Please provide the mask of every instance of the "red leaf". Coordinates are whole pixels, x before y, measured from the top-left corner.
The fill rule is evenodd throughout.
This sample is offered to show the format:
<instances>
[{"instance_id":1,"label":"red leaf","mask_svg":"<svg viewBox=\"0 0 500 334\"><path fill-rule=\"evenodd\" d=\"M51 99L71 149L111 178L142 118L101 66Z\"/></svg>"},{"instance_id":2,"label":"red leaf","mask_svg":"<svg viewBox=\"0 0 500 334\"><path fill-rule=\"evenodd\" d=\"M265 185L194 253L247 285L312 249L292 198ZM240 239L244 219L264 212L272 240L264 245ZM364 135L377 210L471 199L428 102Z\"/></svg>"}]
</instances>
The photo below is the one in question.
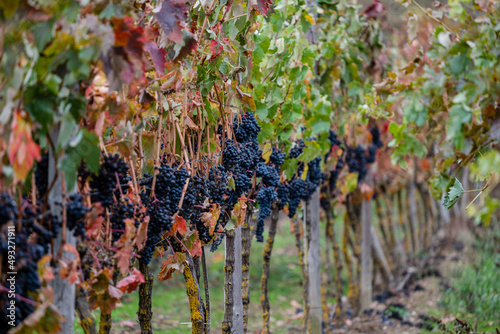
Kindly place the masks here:
<instances>
[{"instance_id":1,"label":"red leaf","mask_svg":"<svg viewBox=\"0 0 500 334\"><path fill-rule=\"evenodd\" d=\"M86 231L86 236L91 239L97 239L100 234L102 225L104 221L104 217L102 215L104 209L101 205L101 203L95 203L92 208L90 212L87 213L86 220L88 221Z\"/></svg>"},{"instance_id":2,"label":"red leaf","mask_svg":"<svg viewBox=\"0 0 500 334\"><path fill-rule=\"evenodd\" d=\"M253 4L254 9L258 11L261 15L266 16L267 16L269 10L272 4L272 0L253 0L255 1Z\"/></svg>"},{"instance_id":3,"label":"red leaf","mask_svg":"<svg viewBox=\"0 0 500 334\"><path fill-rule=\"evenodd\" d=\"M136 290L139 285L145 282L143 274L135 268L134 268L132 274L126 277L119 281L116 287L122 291L124 293L130 293Z\"/></svg>"},{"instance_id":4,"label":"red leaf","mask_svg":"<svg viewBox=\"0 0 500 334\"><path fill-rule=\"evenodd\" d=\"M140 224L136 234L135 240L133 241L133 245L137 246L137 247L140 252L144 246L147 239L147 232L149 221L149 216L147 216L141 224Z\"/></svg>"},{"instance_id":5,"label":"red leaf","mask_svg":"<svg viewBox=\"0 0 500 334\"><path fill-rule=\"evenodd\" d=\"M171 229L167 234L169 236L174 236L177 231L180 235L184 235L186 233L187 227L186 222L184 218L180 216L175 216L175 220L174 224Z\"/></svg>"},{"instance_id":6,"label":"red leaf","mask_svg":"<svg viewBox=\"0 0 500 334\"><path fill-rule=\"evenodd\" d=\"M170 40L180 44L183 40L182 25L187 19L187 14L188 6L186 5L184 0L166 0L162 2L160 12L155 13L155 17L158 21L162 28L165 34Z\"/></svg>"},{"instance_id":7,"label":"red leaf","mask_svg":"<svg viewBox=\"0 0 500 334\"><path fill-rule=\"evenodd\" d=\"M191 255L194 257L201 257L202 255L202 245L200 240L198 239L196 239L193 244L190 248L189 250Z\"/></svg>"},{"instance_id":8,"label":"red leaf","mask_svg":"<svg viewBox=\"0 0 500 334\"><path fill-rule=\"evenodd\" d=\"M174 59L174 62L178 62L180 61L196 50L198 46L198 43L196 39L196 35L188 31L185 31L185 33L183 37L183 43Z\"/></svg>"},{"instance_id":9,"label":"red leaf","mask_svg":"<svg viewBox=\"0 0 500 334\"><path fill-rule=\"evenodd\" d=\"M211 40L210 45L210 47L211 59L216 58L218 57L223 49L223 47L219 40Z\"/></svg>"},{"instance_id":10,"label":"red leaf","mask_svg":"<svg viewBox=\"0 0 500 334\"><path fill-rule=\"evenodd\" d=\"M40 147L33 141L31 131L31 125L24 119L25 113L18 111L14 115L12 125L12 129L9 140L9 161L14 170L14 177L15 181L20 181L25 179L34 164L35 160L40 160L41 157L40 152Z\"/></svg>"},{"instance_id":11,"label":"red leaf","mask_svg":"<svg viewBox=\"0 0 500 334\"><path fill-rule=\"evenodd\" d=\"M157 74L157 75L161 76L165 73L165 69L166 57L167 53L165 49L158 48L157 44L153 41L148 41L145 47L145 51L147 51L150 55L152 61L155 67Z\"/></svg>"},{"instance_id":12,"label":"red leaf","mask_svg":"<svg viewBox=\"0 0 500 334\"><path fill-rule=\"evenodd\" d=\"M132 54L139 58L142 56L144 45L146 41L142 27L134 26L134 20L130 17L127 16L123 18L113 18L112 23L114 28L115 38L115 47L123 47L127 53Z\"/></svg>"},{"instance_id":13,"label":"red leaf","mask_svg":"<svg viewBox=\"0 0 500 334\"><path fill-rule=\"evenodd\" d=\"M129 271L130 259L132 255L132 241L135 236L136 232L135 223L132 219L124 219L125 225L125 231L120 238L116 243L116 245L119 249L114 257L118 259L117 266L120 271L122 275L126 275Z\"/></svg>"},{"instance_id":14,"label":"red leaf","mask_svg":"<svg viewBox=\"0 0 500 334\"><path fill-rule=\"evenodd\" d=\"M119 299L118 300L123 296L123 292L119 289L111 285L109 285L108 288L108 292L111 297L111 298L115 299Z\"/></svg>"}]
</instances>

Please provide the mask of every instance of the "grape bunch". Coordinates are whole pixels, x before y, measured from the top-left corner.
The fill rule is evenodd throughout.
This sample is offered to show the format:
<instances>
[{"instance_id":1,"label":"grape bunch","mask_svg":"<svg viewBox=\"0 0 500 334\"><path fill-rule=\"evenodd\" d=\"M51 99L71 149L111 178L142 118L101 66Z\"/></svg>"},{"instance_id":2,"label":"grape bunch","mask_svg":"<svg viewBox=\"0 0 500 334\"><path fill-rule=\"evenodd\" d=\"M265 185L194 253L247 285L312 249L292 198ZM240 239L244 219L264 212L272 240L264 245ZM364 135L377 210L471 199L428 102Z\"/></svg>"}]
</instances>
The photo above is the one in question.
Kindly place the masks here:
<instances>
[{"instance_id":1,"label":"grape bunch","mask_svg":"<svg viewBox=\"0 0 500 334\"><path fill-rule=\"evenodd\" d=\"M272 150L272 152L270 156L270 163L275 167L279 174L281 166L284 163L286 154L285 152L281 152L281 150L275 147L273 147Z\"/></svg>"},{"instance_id":2,"label":"grape bunch","mask_svg":"<svg viewBox=\"0 0 500 334\"><path fill-rule=\"evenodd\" d=\"M42 286L38 273L38 267L37 263L44 255L48 253L51 240L56 237L61 225L59 219L50 213L50 206L43 213L41 207L34 207L25 197L21 199L22 203L19 207L9 193L0 193L0 245L1 271L5 273L13 271L17 272L15 284L16 302L15 307L16 317L15 324L19 324L35 310L33 298L37 290ZM15 263L9 262L9 242L7 230L4 225L14 223L16 227L15 234L15 245L16 259ZM1 293L0 298L0 328L9 328L7 322L9 321L7 308L9 301L7 293ZM9 283L4 280L1 285L9 287ZM21 218L21 224L17 224L18 214ZM11 266L16 266L13 270ZM8 277L4 275L4 279Z\"/></svg>"},{"instance_id":3,"label":"grape bunch","mask_svg":"<svg viewBox=\"0 0 500 334\"><path fill-rule=\"evenodd\" d=\"M44 197L48 190L48 182L49 174L48 176L49 164L49 157L48 153L42 154L41 160L37 163L35 171L35 184L37 188L39 197L42 198Z\"/></svg>"},{"instance_id":4,"label":"grape bunch","mask_svg":"<svg viewBox=\"0 0 500 334\"><path fill-rule=\"evenodd\" d=\"M179 211L179 204L186 181L190 176L189 172L183 167L179 167L178 164L169 165L164 157L156 175L156 182L154 191L154 195L152 198L152 188L153 178L147 177L144 183L146 189L141 194L142 202L147 208L147 214L150 218L147 234L148 238L144 247L141 251L141 262L148 264L154 255L154 251L157 245L161 240L161 233L170 231L173 224L173 220L172 216Z\"/></svg>"},{"instance_id":5,"label":"grape bunch","mask_svg":"<svg viewBox=\"0 0 500 334\"><path fill-rule=\"evenodd\" d=\"M264 241L263 233L264 229L264 220L270 215L271 211L271 206L273 202L277 200L277 195L275 187L271 186L262 186L257 195L257 199L259 203L260 207L257 227L256 230L256 238L259 243Z\"/></svg>"},{"instance_id":6,"label":"grape bunch","mask_svg":"<svg viewBox=\"0 0 500 334\"><path fill-rule=\"evenodd\" d=\"M296 142L296 144L290 151L288 157L290 159L298 158L303 152L304 147L305 149L305 144L304 140L300 139Z\"/></svg>"},{"instance_id":7,"label":"grape bunch","mask_svg":"<svg viewBox=\"0 0 500 334\"><path fill-rule=\"evenodd\" d=\"M83 202L83 197L79 194L73 194L69 196L69 201L66 205L67 225L68 229L72 231L75 237L85 237L85 229L86 225L85 220L86 215L89 209Z\"/></svg>"},{"instance_id":8,"label":"grape bunch","mask_svg":"<svg viewBox=\"0 0 500 334\"><path fill-rule=\"evenodd\" d=\"M11 196L7 193L0 193L0 228L5 224L6 224L10 221L14 221L18 213L17 204Z\"/></svg>"},{"instance_id":9,"label":"grape bunch","mask_svg":"<svg viewBox=\"0 0 500 334\"><path fill-rule=\"evenodd\" d=\"M221 213L217 225L224 227L226 222L230 216L232 210L241 196L248 193L252 187L252 181L262 154L258 142L258 135L261 129L257 122L252 112L247 112L241 115L241 121L236 115L233 121L233 132L236 140L224 139L224 148L222 152L222 166L228 176L228 181L231 177L234 181L234 189L226 188L226 193L227 197L221 207ZM222 241L222 236L219 234L212 244L211 251L214 251ZM222 136L223 130L220 126L217 133Z\"/></svg>"},{"instance_id":10,"label":"grape bunch","mask_svg":"<svg viewBox=\"0 0 500 334\"><path fill-rule=\"evenodd\" d=\"M131 179L128 175L129 166L124 161L117 153L113 155L103 155L98 174L92 174L90 183L91 189L91 196L92 202L99 202L106 208L110 207L121 198L121 194L126 194L128 189L128 183Z\"/></svg>"}]
</instances>

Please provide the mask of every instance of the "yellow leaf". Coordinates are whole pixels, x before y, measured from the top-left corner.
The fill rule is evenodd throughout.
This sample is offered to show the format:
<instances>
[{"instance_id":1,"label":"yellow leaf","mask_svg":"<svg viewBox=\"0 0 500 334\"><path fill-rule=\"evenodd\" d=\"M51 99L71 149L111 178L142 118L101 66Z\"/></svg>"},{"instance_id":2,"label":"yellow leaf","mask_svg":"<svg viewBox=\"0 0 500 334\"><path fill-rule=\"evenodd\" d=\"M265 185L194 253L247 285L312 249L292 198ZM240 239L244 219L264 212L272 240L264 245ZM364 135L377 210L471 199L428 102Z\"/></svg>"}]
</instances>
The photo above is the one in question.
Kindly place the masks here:
<instances>
[{"instance_id":1,"label":"yellow leaf","mask_svg":"<svg viewBox=\"0 0 500 334\"><path fill-rule=\"evenodd\" d=\"M306 164L305 166L302 174L301 177L304 180L306 180L308 169L308 165Z\"/></svg>"},{"instance_id":2,"label":"yellow leaf","mask_svg":"<svg viewBox=\"0 0 500 334\"><path fill-rule=\"evenodd\" d=\"M358 174L357 172L353 172L353 173L348 174L344 183L342 184L341 189L341 193L345 195L354 191L357 187L358 178Z\"/></svg>"},{"instance_id":3,"label":"yellow leaf","mask_svg":"<svg viewBox=\"0 0 500 334\"><path fill-rule=\"evenodd\" d=\"M269 163L270 157L272 153L271 143L266 143L264 146L262 156L263 159L265 160L266 164Z\"/></svg>"},{"instance_id":4,"label":"yellow leaf","mask_svg":"<svg viewBox=\"0 0 500 334\"><path fill-rule=\"evenodd\" d=\"M241 102L247 106L253 111L257 110L256 109L256 106L252 95L247 93L245 93L237 86L236 85L237 96Z\"/></svg>"},{"instance_id":5,"label":"yellow leaf","mask_svg":"<svg viewBox=\"0 0 500 334\"><path fill-rule=\"evenodd\" d=\"M314 24L315 22L314 18L309 14L307 12L304 17L309 23Z\"/></svg>"}]
</instances>

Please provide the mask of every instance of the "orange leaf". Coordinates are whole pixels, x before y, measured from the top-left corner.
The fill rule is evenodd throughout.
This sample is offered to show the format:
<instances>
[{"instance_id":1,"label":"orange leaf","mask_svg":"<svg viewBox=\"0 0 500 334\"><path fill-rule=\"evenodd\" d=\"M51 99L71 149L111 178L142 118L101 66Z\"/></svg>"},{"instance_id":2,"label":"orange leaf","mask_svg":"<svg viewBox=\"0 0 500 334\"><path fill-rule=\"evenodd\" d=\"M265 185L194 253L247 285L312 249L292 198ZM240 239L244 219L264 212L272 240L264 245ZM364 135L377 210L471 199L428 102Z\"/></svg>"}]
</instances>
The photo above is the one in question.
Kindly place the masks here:
<instances>
[{"instance_id":1,"label":"orange leaf","mask_svg":"<svg viewBox=\"0 0 500 334\"><path fill-rule=\"evenodd\" d=\"M162 264L162 268L159 274L158 273L158 278L162 281L171 279L174 272L179 272L183 274L186 257L184 253L177 252L174 254L170 254L167 258Z\"/></svg>"},{"instance_id":2,"label":"orange leaf","mask_svg":"<svg viewBox=\"0 0 500 334\"><path fill-rule=\"evenodd\" d=\"M176 231L177 232L181 235L183 235L185 234L187 229L186 222L184 218L177 215L176 214L174 224L171 229L166 235L169 236L175 236Z\"/></svg>"},{"instance_id":3,"label":"orange leaf","mask_svg":"<svg viewBox=\"0 0 500 334\"><path fill-rule=\"evenodd\" d=\"M40 152L40 147L33 141L31 131L31 126L23 117L26 113L18 111L14 114L9 141L9 161L14 170L14 180L19 181L24 180L33 166L36 160L40 160L41 157Z\"/></svg>"},{"instance_id":4,"label":"orange leaf","mask_svg":"<svg viewBox=\"0 0 500 334\"><path fill-rule=\"evenodd\" d=\"M147 239L147 231L150 217L148 215L144 220L139 226L136 236L133 242L133 245L137 246L137 247L140 252L144 246Z\"/></svg>"},{"instance_id":5,"label":"orange leaf","mask_svg":"<svg viewBox=\"0 0 500 334\"><path fill-rule=\"evenodd\" d=\"M238 202L234 207L232 214L235 218L234 222L236 227L237 227L243 224L245 220L247 207L246 200L247 202L247 198L243 196L243 197L240 198Z\"/></svg>"},{"instance_id":6,"label":"orange leaf","mask_svg":"<svg viewBox=\"0 0 500 334\"><path fill-rule=\"evenodd\" d=\"M214 203L216 204L212 204L212 206L209 212L203 212L199 220L203 222L205 226L209 227L209 233L212 234L214 233L216 225L220 215L220 207L218 203Z\"/></svg>"}]
</instances>

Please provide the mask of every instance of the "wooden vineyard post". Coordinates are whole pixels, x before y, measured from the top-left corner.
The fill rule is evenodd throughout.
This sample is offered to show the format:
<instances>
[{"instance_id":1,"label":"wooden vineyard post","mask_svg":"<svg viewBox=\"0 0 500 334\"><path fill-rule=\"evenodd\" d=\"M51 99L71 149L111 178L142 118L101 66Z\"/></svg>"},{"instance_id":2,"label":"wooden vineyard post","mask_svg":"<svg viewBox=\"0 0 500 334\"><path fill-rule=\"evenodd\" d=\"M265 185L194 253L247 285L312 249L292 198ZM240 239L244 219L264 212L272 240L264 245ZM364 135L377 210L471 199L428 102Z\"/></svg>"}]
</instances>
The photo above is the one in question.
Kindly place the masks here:
<instances>
[{"instance_id":1,"label":"wooden vineyard post","mask_svg":"<svg viewBox=\"0 0 500 334\"><path fill-rule=\"evenodd\" d=\"M277 224L279 216L279 210L277 204L273 202L272 206L271 217L271 221L269 229L269 234L265 245L263 257L263 272L261 278L261 300L263 323L263 329L261 334L265 334L270 333L270 327L269 323L270 315L270 306L268 296L268 285L270 266L270 262L277 228Z\"/></svg>"},{"instance_id":2,"label":"wooden vineyard post","mask_svg":"<svg viewBox=\"0 0 500 334\"><path fill-rule=\"evenodd\" d=\"M343 320L342 305L342 299L343 291L342 278L341 276L343 268L338 243L335 237L335 231L333 221L334 221L334 217L331 207L326 213L328 220L332 221L330 235L333 251L334 259L336 267L336 276L334 280L336 284L336 293L337 303L335 311L335 323L339 328L341 325Z\"/></svg>"},{"instance_id":3,"label":"wooden vineyard post","mask_svg":"<svg viewBox=\"0 0 500 334\"><path fill-rule=\"evenodd\" d=\"M191 318L192 328L192 334L203 334L205 326L204 312L200 294L199 283L196 277L196 273L194 263L190 256L186 256L186 265L184 269L184 277L186 285L186 290L189 302Z\"/></svg>"},{"instance_id":4,"label":"wooden vineyard post","mask_svg":"<svg viewBox=\"0 0 500 334\"><path fill-rule=\"evenodd\" d=\"M247 333L248 317L248 309L250 301L250 252L253 235L254 216L253 207L251 203L249 203L247 208L245 221L242 227L242 281L241 288L242 292L243 314L243 333Z\"/></svg>"},{"instance_id":5,"label":"wooden vineyard post","mask_svg":"<svg viewBox=\"0 0 500 334\"><path fill-rule=\"evenodd\" d=\"M461 197L459 203L459 214L458 218L459 226L464 229L467 225L467 217L466 208L470 202L470 193L465 192ZM463 170L461 178L461 182L464 189L470 189L470 171L468 167L464 167Z\"/></svg>"},{"instance_id":6,"label":"wooden vineyard post","mask_svg":"<svg viewBox=\"0 0 500 334\"><path fill-rule=\"evenodd\" d=\"M363 197L361 204L361 243L360 266L361 267L359 285L360 285L359 302L359 313L361 313L365 310L369 309L372 301L372 267L373 269L372 260L372 238L371 234L372 222L372 200L367 200ZM371 174L369 171L367 178L371 181Z\"/></svg>"},{"instance_id":7,"label":"wooden vineyard post","mask_svg":"<svg viewBox=\"0 0 500 334\"><path fill-rule=\"evenodd\" d=\"M410 235L407 231L407 226L405 217L404 212L402 189L401 189L397 192L396 196L399 218L399 224L403 234L403 238L405 249L405 251L408 257L412 258L413 252L412 247L412 243L408 236Z\"/></svg>"},{"instance_id":8,"label":"wooden vineyard post","mask_svg":"<svg viewBox=\"0 0 500 334\"><path fill-rule=\"evenodd\" d=\"M394 258L396 259L395 271L396 275L399 275L401 270L406 262L406 255L405 250L400 240L397 238L398 234L398 224L396 216L392 213L394 208L393 203L390 199L389 194L385 193L383 197L385 209L385 215L389 221L392 237L393 235L394 243L393 250L394 254Z\"/></svg>"},{"instance_id":9,"label":"wooden vineyard post","mask_svg":"<svg viewBox=\"0 0 500 334\"><path fill-rule=\"evenodd\" d=\"M309 230L308 244L307 249L308 249L307 260L308 267L307 267L309 278L310 317L311 330L313 334L321 333L322 314L321 291L321 269L320 242L320 229L319 218L320 211L319 188L313 193L311 200L307 201L307 206L310 225Z\"/></svg>"},{"instance_id":10,"label":"wooden vineyard post","mask_svg":"<svg viewBox=\"0 0 500 334\"><path fill-rule=\"evenodd\" d=\"M222 325L222 334L233 334L233 305L234 298L233 279L235 260L234 248L235 238L235 230L226 230L225 246L225 264L224 268L225 272L224 292L225 300L225 306L224 319Z\"/></svg>"},{"instance_id":11,"label":"wooden vineyard post","mask_svg":"<svg viewBox=\"0 0 500 334\"><path fill-rule=\"evenodd\" d=\"M204 330L205 328L205 333L211 333L211 311L210 296L208 278L208 273L207 269L205 253L204 246L202 248L202 267L204 284L205 298L205 323Z\"/></svg>"},{"instance_id":12,"label":"wooden vineyard post","mask_svg":"<svg viewBox=\"0 0 500 334\"><path fill-rule=\"evenodd\" d=\"M308 288L309 284L308 285L309 278L304 256L304 250L302 242L301 235L300 225L297 218L293 218L292 221L293 224L297 251L299 256L299 265L301 269L303 278L302 286L303 290L303 302L304 306L303 327L303 332L307 331L309 320L309 314L310 310L309 303L309 292Z\"/></svg>"},{"instance_id":13,"label":"wooden vineyard post","mask_svg":"<svg viewBox=\"0 0 500 334\"><path fill-rule=\"evenodd\" d=\"M390 284L394 283L394 278L388 261L379 238L373 225L372 224L370 232L372 240L372 244L374 255L375 260L381 265L382 271L388 282Z\"/></svg>"},{"instance_id":14,"label":"wooden vineyard post","mask_svg":"<svg viewBox=\"0 0 500 334\"><path fill-rule=\"evenodd\" d=\"M54 304L67 321L61 324L62 329L59 334L74 334L75 298L75 284L69 283L67 279L62 279L59 274L55 274L55 277L51 284L54 291ZM51 206L51 210L53 215L58 217L62 217L62 213L61 206L56 203L63 203L63 182L61 173L58 169L57 163L58 158L52 144L49 151L49 157L48 184L53 186L49 189L48 202ZM61 251L61 247L65 244L71 245L76 248L76 239L73 234L67 227L63 225L66 230L61 230L54 241L52 252L54 263L61 257L72 260L76 257L72 253L65 251ZM58 129L50 135L50 143L57 143L58 133ZM63 242L63 236L65 236L65 240Z\"/></svg>"},{"instance_id":15,"label":"wooden vineyard post","mask_svg":"<svg viewBox=\"0 0 500 334\"><path fill-rule=\"evenodd\" d=\"M152 292L154 276L150 272L147 264L141 263L139 260L139 271L143 274L145 281L143 284L139 285L139 309L137 313L139 322L141 329L141 334L152 334L153 332L151 320L153 315L152 310Z\"/></svg>"},{"instance_id":16,"label":"wooden vineyard post","mask_svg":"<svg viewBox=\"0 0 500 334\"><path fill-rule=\"evenodd\" d=\"M233 287L242 287L242 227L240 226L235 229L234 250L234 254L235 260L234 264L233 281ZM243 302L242 289L236 288L233 292L233 319L232 321L233 325L232 329L234 333L243 333Z\"/></svg>"},{"instance_id":17,"label":"wooden vineyard post","mask_svg":"<svg viewBox=\"0 0 500 334\"><path fill-rule=\"evenodd\" d=\"M416 189L415 180L411 179L409 183L407 198L408 204L407 206L408 210L408 214L410 225L410 234L412 241L412 248L415 255L417 255L421 249L420 245L419 234L419 228L418 213L416 197Z\"/></svg>"}]
</instances>

